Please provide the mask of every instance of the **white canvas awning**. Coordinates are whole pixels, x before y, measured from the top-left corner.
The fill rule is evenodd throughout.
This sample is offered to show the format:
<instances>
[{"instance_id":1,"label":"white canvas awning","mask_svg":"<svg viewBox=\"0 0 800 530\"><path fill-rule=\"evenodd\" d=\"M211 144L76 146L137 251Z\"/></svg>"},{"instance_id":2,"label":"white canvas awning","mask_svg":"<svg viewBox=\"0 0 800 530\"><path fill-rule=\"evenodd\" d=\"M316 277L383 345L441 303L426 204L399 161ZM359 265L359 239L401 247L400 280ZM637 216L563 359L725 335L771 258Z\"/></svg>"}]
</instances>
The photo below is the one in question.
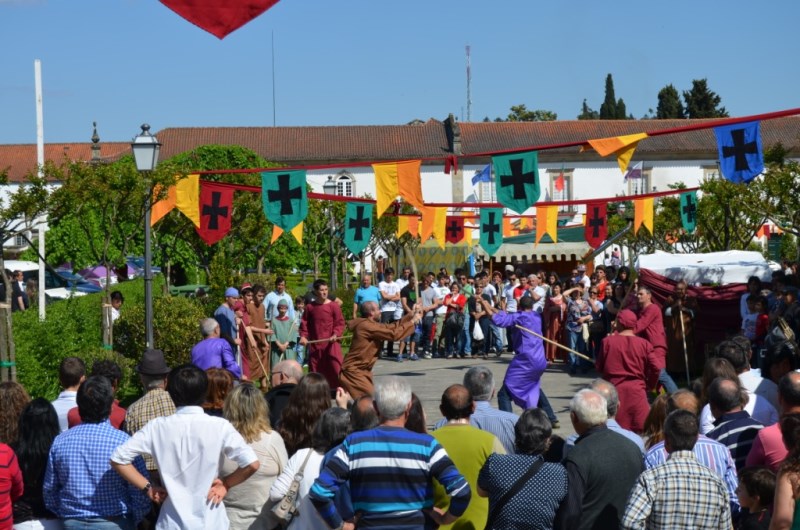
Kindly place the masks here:
<instances>
[{"instance_id":1,"label":"white canvas awning","mask_svg":"<svg viewBox=\"0 0 800 530\"><path fill-rule=\"evenodd\" d=\"M592 248L585 242L559 242L555 243L540 243L537 247L532 243L517 244L503 243L493 256L489 256L481 246L476 246L476 252L479 258L487 261L492 259L502 262L543 262L576 261L581 260Z\"/></svg>"},{"instance_id":2,"label":"white canvas awning","mask_svg":"<svg viewBox=\"0 0 800 530\"><path fill-rule=\"evenodd\" d=\"M755 276L766 282L771 281L772 273L768 263L761 253L752 251L729 251L699 254L674 254L658 251L653 254L639 255L635 265L636 270L647 269L675 281L683 279L691 285L698 284L716 284L723 285L735 283L746 283L751 276Z\"/></svg>"}]
</instances>

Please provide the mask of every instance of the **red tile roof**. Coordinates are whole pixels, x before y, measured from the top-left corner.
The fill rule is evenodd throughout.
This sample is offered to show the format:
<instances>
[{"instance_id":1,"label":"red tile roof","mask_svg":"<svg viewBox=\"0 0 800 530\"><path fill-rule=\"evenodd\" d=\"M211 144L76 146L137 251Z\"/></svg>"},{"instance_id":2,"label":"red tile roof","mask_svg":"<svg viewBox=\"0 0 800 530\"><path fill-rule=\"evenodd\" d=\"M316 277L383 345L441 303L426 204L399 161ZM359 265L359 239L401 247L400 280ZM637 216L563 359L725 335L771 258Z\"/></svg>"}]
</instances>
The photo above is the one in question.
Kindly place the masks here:
<instances>
[{"instance_id":1,"label":"red tile roof","mask_svg":"<svg viewBox=\"0 0 800 530\"><path fill-rule=\"evenodd\" d=\"M0 171L8 169L9 182L21 182L27 174L37 170L37 148L35 144L11 144L9 145L0 145ZM57 143L45 144L45 160L59 163L66 158L70 160L91 160L91 142L83 143ZM100 144L101 148L100 153L102 160L114 160L130 151L130 143L116 142L105 142Z\"/></svg>"}]
</instances>

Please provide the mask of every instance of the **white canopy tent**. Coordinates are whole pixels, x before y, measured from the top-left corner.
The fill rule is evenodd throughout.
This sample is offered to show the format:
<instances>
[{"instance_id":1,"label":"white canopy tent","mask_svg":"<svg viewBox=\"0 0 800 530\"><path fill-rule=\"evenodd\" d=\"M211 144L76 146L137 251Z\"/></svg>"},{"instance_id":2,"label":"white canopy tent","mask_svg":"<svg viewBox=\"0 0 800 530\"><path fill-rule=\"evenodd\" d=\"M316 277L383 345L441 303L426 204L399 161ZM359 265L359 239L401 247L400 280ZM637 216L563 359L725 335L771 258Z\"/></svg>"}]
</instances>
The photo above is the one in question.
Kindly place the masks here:
<instances>
[{"instance_id":1,"label":"white canopy tent","mask_svg":"<svg viewBox=\"0 0 800 530\"><path fill-rule=\"evenodd\" d=\"M683 279L691 285L701 284L705 285L712 284L723 285L735 283L747 283L750 276L755 276L766 282L771 282L772 272L769 265L761 253L752 251L727 251L710 253L690 254L674 254L658 251L653 254L640 255L635 264L635 269L646 269L675 281Z\"/></svg>"}]
</instances>

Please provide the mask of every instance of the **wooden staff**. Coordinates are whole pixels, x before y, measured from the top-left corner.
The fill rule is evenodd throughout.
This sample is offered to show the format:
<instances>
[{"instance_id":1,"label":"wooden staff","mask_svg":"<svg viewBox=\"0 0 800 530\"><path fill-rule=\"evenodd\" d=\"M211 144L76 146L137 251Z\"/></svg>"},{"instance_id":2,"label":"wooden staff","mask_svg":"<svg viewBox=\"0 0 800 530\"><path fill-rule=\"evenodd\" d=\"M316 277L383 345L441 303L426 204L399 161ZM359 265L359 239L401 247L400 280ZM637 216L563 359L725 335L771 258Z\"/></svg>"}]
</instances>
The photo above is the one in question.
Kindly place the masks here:
<instances>
[{"instance_id":1,"label":"wooden staff","mask_svg":"<svg viewBox=\"0 0 800 530\"><path fill-rule=\"evenodd\" d=\"M683 310L681 306L678 311L678 318L680 319L682 338L684 356L686 372L687 380L687 386L691 387L690 371L689 366L687 344L686 346L685 327L683 316Z\"/></svg>"},{"instance_id":2,"label":"wooden staff","mask_svg":"<svg viewBox=\"0 0 800 530\"><path fill-rule=\"evenodd\" d=\"M569 348L559 343L549 339L534 331L519 325L515 325L515 327L539 338L553 345L577 356L590 362L594 363L595 360L587 356Z\"/></svg>"},{"instance_id":3,"label":"wooden staff","mask_svg":"<svg viewBox=\"0 0 800 530\"><path fill-rule=\"evenodd\" d=\"M306 342L306 345L316 344L317 343L330 342L334 342L349 339L353 337L349 335L347 336L333 337L333 341L329 338L322 339L310 340Z\"/></svg>"}]
</instances>

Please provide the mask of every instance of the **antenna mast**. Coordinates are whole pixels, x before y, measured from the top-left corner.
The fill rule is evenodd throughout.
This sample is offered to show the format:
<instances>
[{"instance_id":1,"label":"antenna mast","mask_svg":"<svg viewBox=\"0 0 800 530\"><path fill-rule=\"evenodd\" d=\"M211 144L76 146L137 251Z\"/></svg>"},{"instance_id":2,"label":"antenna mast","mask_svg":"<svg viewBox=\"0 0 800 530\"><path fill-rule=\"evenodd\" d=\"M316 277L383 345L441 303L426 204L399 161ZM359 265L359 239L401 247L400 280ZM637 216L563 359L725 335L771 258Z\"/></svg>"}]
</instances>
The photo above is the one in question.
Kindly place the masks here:
<instances>
[{"instance_id":1,"label":"antenna mast","mask_svg":"<svg viewBox=\"0 0 800 530\"><path fill-rule=\"evenodd\" d=\"M466 121L471 123L471 103L472 105L471 96L471 66L470 55L471 49L470 45L466 45L466 66L467 88L467 92Z\"/></svg>"}]
</instances>

